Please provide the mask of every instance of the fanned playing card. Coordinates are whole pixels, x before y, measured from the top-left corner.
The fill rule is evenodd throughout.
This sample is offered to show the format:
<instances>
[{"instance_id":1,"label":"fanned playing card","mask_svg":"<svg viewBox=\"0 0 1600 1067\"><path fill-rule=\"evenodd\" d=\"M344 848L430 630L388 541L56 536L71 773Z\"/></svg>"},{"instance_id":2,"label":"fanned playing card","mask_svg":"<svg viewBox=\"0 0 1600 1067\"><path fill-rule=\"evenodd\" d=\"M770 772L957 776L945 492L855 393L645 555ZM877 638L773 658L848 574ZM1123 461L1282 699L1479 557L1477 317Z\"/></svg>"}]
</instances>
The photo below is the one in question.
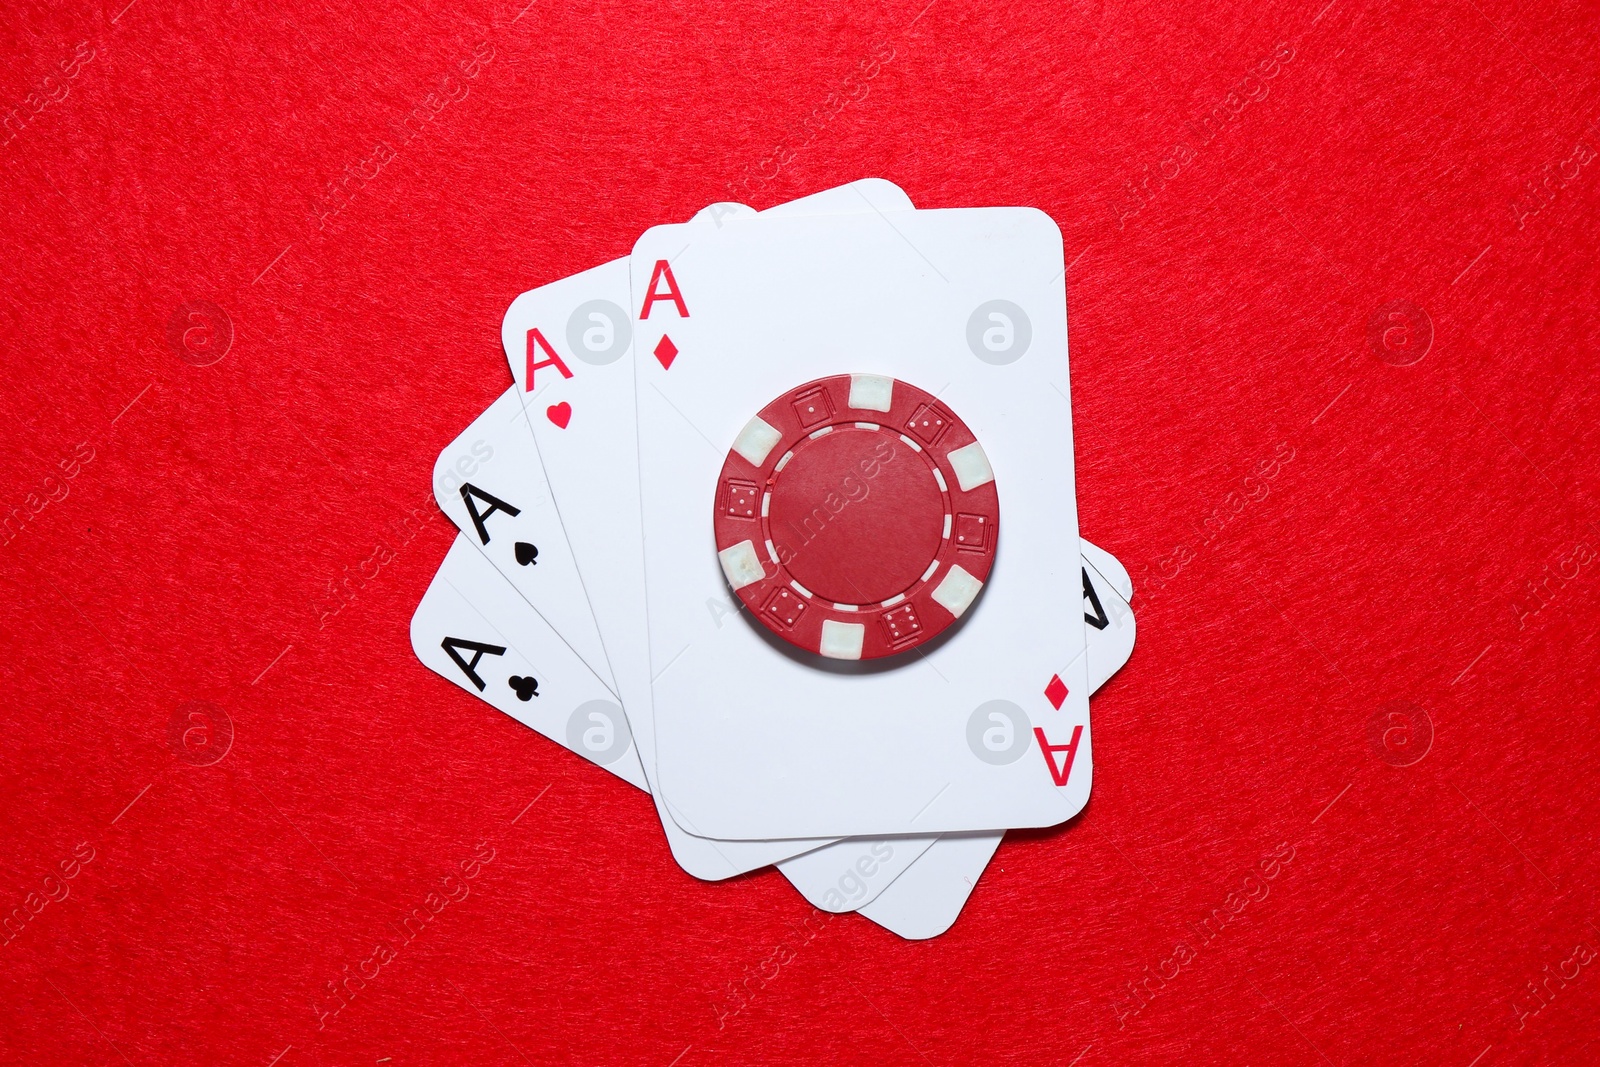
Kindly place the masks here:
<instances>
[{"instance_id":1,"label":"fanned playing card","mask_svg":"<svg viewBox=\"0 0 1600 1067\"><path fill-rule=\"evenodd\" d=\"M1076 541L1060 234L1048 217L1027 209L975 209L805 218L743 218L656 228L639 240L632 258L641 484L659 785L675 818L703 833L738 839L835 834L865 837L1053 824L1074 815L1087 797L1091 773L1083 628L1062 606L1080 600L1081 566L1062 546ZM893 467L888 495L931 517L935 552L907 618L895 596L875 597L906 578L909 552L890 559L886 578L873 569L884 556L860 536L832 559L805 558L814 586L845 570L867 595L853 596L844 580L816 595L794 576L760 607L781 625L823 616L807 651L770 638L771 624L715 625L703 605L791 566L776 543L771 511L783 509L791 539L805 536L808 494L830 513L840 509L819 490L833 476L847 505L863 494L843 477L870 484ZM958 621L947 638L881 663L829 664L898 642L905 628L951 624L939 610ZM1014 758L982 754L969 740L998 705L1022 727ZM1005 549L981 575L947 550L951 536L997 537ZM805 456L796 499L779 499L789 455ZM730 516L748 521L751 534L737 543L720 526ZM886 531L885 539L928 538L926 525Z\"/></svg>"},{"instance_id":2,"label":"fanned playing card","mask_svg":"<svg viewBox=\"0 0 1600 1067\"><path fill-rule=\"evenodd\" d=\"M548 481L563 519L624 704L649 773L653 773L654 734L644 597L643 557L638 512L636 410L630 354L633 331L627 260L618 260L521 295L507 311L502 339ZM724 879L824 845L826 838L767 843L711 841L669 815L658 796L657 803L674 857L687 872L704 879ZM912 206L903 193L887 181L865 180L772 209L774 213L906 211ZM698 224L714 229L734 217L754 214L740 205L714 205L697 216ZM735 624L736 605L729 597L721 596L700 606L716 624Z\"/></svg>"},{"instance_id":3,"label":"fanned playing card","mask_svg":"<svg viewBox=\"0 0 1600 1067\"><path fill-rule=\"evenodd\" d=\"M638 787L646 789L646 780L621 707L607 687L463 533L456 539L412 617L411 638L415 653L430 669L527 726Z\"/></svg>"}]
</instances>

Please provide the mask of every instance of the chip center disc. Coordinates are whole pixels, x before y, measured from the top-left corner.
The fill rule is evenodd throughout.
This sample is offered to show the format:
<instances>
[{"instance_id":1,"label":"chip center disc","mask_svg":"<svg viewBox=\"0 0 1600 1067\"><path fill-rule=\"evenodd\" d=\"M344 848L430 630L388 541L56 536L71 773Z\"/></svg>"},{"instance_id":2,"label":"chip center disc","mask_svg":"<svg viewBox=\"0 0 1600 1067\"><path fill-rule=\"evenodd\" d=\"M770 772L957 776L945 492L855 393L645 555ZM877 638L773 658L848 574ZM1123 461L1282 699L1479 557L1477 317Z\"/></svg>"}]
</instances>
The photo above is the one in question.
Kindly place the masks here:
<instances>
[{"instance_id":1,"label":"chip center disc","mask_svg":"<svg viewBox=\"0 0 1600 1067\"><path fill-rule=\"evenodd\" d=\"M945 513L943 494L927 462L890 431L847 426L806 440L795 448L785 467L774 475L770 490L769 528L771 539L794 578L818 596L839 604L873 605L905 592L922 577L939 553Z\"/></svg>"}]
</instances>

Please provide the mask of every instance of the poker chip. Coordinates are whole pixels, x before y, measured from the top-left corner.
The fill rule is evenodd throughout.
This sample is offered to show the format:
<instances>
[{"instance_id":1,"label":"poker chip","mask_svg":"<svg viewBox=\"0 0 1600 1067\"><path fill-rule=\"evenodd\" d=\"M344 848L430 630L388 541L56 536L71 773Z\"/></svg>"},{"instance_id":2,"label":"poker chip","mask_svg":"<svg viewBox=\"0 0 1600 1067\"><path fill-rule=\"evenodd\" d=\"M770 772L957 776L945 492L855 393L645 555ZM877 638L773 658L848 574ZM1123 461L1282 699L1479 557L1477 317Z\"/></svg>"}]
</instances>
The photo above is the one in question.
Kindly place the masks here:
<instances>
[{"instance_id":1,"label":"poker chip","mask_svg":"<svg viewBox=\"0 0 1600 1067\"><path fill-rule=\"evenodd\" d=\"M730 587L764 627L791 644L830 659L872 659L902 653L927 642L953 625L979 597L994 560L999 526L998 496L990 463L975 435L943 402L912 384L888 377L858 374L823 378L800 385L769 403L747 423L730 448L718 479L713 523L719 559Z\"/></svg>"}]
</instances>

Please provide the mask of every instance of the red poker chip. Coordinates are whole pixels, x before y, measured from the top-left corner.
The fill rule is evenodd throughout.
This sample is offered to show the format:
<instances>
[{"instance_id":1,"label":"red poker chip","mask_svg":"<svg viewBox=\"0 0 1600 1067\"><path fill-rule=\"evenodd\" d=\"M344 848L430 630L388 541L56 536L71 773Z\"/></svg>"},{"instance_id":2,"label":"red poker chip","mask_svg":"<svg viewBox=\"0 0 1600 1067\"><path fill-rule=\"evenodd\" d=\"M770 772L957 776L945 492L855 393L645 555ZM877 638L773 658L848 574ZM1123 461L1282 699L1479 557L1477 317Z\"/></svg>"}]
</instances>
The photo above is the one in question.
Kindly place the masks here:
<instances>
[{"instance_id":1,"label":"red poker chip","mask_svg":"<svg viewBox=\"0 0 1600 1067\"><path fill-rule=\"evenodd\" d=\"M842 375L810 381L771 401L741 431L721 468L715 503L714 526L719 558L730 587L763 625L788 643L832 659L871 659L897 654L922 644L951 626L978 597L993 563L998 535L998 498L990 463L971 430L933 395L902 381L877 375Z\"/></svg>"}]
</instances>

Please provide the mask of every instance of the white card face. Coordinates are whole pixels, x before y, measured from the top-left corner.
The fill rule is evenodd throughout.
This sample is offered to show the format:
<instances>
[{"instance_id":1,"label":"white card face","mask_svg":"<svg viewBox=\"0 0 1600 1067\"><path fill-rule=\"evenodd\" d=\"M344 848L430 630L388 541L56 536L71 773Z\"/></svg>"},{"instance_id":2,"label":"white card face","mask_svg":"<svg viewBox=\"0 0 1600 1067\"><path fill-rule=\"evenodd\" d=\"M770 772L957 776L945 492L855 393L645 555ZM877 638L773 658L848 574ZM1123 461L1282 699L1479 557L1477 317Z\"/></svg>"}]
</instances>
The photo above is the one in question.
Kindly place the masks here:
<instances>
[{"instance_id":1,"label":"white card face","mask_svg":"<svg viewBox=\"0 0 1600 1067\"><path fill-rule=\"evenodd\" d=\"M508 390L439 455L434 474L435 499L463 535L467 536L604 683L615 692L611 672L585 589L537 454L526 443L531 440L523 407L514 390Z\"/></svg>"},{"instance_id":2,"label":"white card face","mask_svg":"<svg viewBox=\"0 0 1600 1067\"><path fill-rule=\"evenodd\" d=\"M777 869L813 906L828 912L841 913L858 910L875 899L941 840L937 835L882 838L850 838L777 863Z\"/></svg>"},{"instance_id":3,"label":"white card face","mask_svg":"<svg viewBox=\"0 0 1600 1067\"><path fill-rule=\"evenodd\" d=\"M1049 217L1030 209L975 209L793 219L741 218L650 230L636 246L631 260L640 465L655 722L657 787L700 833L738 839L820 835L877 836L1052 825L1081 810L1092 778L1083 625L1059 607L1082 597L1074 489L1060 233ZM712 517L722 463L756 412L803 383L829 375L875 375L908 382L938 396L978 437L1000 498L1000 554L986 585L949 639L877 664L829 665L766 638L749 618L714 619L706 606L730 596L717 556ZM983 707L1002 701L1018 730L1014 750L981 754L969 739L982 733Z\"/></svg>"},{"instance_id":4,"label":"white card face","mask_svg":"<svg viewBox=\"0 0 1600 1067\"><path fill-rule=\"evenodd\" d=\"M945 836L918 861L876 898L859 909L860 914L903 938L915 941L934 937L946 931L954 922L1001 841L1003 832L954 834Z\"/></svg>"},{"instance_id":5,"label":"white card face","mask_svg":"<svg viewBox=\"0 0 1600 1067\"><path fill-rule=\"evenodd\" d=\"M624 714L612 693L464 534L458 536L414 614L410 633L415 654L430 669L532 729L638 787L648 787Z\"/></svg>"},{"instance_id":6,"label":"white card face","mask_svg":"<svg viewBox=\"0 0 1600 1067\"><path fill-rule=\"evenodd\" d=\"M810 903L827 912L858 910L879 924L907 938L930 937L942 932L957 918L1003 833L874 839L851 838L776 865L787 878L792 869L804 868L805 884L790 878ZM1135 626L1133 614L1114 586L1088 564L1090 543L1079 540L1083 554L1084 612L1090 689L1095 691L1127 662L1134 644ZM908 885L868 913L866 906L879 899L902 874L918 873ZM996 742L1004 740L1004 724L997 720L989 724L1000 731ZM933 856L925 867L921 861L925 854ZM1100 557L1115 559L1101 549Z\"/></svg>"},{"instance_id":7,"label":"white card face","mask_svg":"<svg viewBox=\"0 0 1600 1067\"><path fill-rule=\"evenodd\" d=\"M637 480L638 457L631 343L633 329L627 260L621 259L523 294L510 306L503 324L503 341L551 489L560 510L618 688L647 767L653 768L654 743ZM825 844L826 839L773 842L719 842L702 839L677 823L658 798L658 809L676 861L689 873L703 879L722 879ZM906 211L913 207L902 191L886 181L868 179L772 209L773 213L840 211ZM697 216L713 228L727 218L754 213L737 205L714 205ZM736 606L727 596L703 607L714 621L732 625Z\"/></svg>"},{"instance_id":8,"label":"white card face","mask_svg":"<svg viewBox=\"0 0 1600 1067\"><path fill-rule=\"evenodd\" d=\"M1131 602L1134 595L1132 580L1126 569L1118 559L1109 552L1085 540L1083 544L1083 554L1087 563L1105 577L1116 590L1123 600Z\"/></svg>"}]
</instances>

